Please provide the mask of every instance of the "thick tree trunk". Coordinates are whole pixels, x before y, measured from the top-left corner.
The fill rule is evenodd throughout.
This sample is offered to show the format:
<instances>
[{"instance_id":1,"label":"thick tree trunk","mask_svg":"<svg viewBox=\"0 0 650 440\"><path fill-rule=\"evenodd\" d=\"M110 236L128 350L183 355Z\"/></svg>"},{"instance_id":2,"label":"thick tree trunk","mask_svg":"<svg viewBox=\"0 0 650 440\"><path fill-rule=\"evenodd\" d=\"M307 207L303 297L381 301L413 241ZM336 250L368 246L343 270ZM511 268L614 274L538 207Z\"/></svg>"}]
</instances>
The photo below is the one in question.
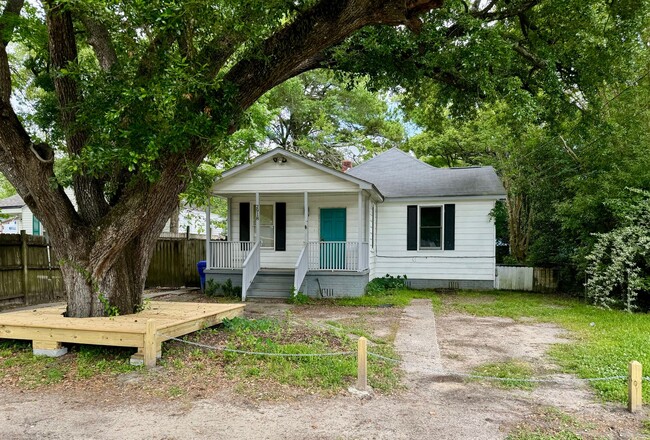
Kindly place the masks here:
<instances>
[{"instance_id":1,"label":"thick tree trunk","mask_svg":"<svg viewBox=\"0 0 650 440\"><path fill-rule=\"evenodd\" d=\"M155 234L146 234L146 237L140 237L128 244L115 256L108 262L94 260L93 265L88 262L86 252L79 251L64 243L53 243L53 247L56 253L68 256L61 259L61 269L67 296L67 316L74 317L104 316L118 314L128 314L136 312L142 301L142 294L152 253L156 243ZM103 270L97 272L97 265L104 266ZM108 256L109 252L99 252Z\"/></svg>"}]
</instances>

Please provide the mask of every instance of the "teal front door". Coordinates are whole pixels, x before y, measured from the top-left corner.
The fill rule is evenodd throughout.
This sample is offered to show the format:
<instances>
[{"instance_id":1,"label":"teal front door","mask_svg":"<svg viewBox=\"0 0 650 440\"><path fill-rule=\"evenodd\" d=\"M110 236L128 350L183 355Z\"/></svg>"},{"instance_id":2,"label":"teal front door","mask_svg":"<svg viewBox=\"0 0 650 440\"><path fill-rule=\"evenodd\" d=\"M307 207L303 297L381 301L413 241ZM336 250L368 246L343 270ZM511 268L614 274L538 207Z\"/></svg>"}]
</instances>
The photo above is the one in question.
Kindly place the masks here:
<instances>
[{"instance_id":1,"label":"teal front door","mask_svg":"<svg viewBox=\"0 0 650 440\"><path fill-rule=\"evenodd\" d=\"M346 208L321 208L320 213L320 269L339 270L345 269L346 253Z\"/></svg>"}]
</instances>

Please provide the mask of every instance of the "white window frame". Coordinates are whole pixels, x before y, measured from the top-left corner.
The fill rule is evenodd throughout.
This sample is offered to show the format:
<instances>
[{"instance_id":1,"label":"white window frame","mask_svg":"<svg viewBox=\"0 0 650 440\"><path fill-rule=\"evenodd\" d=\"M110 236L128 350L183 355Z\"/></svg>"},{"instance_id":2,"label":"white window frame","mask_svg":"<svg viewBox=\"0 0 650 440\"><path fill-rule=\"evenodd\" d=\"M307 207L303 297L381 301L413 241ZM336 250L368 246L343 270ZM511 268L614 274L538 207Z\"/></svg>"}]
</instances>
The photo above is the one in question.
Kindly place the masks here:
<instances>
[{"instance_id":1,"label":"white window frame","mask_svg":"<svg viewBox=\"0 0 650 440\"><path fill-rule=\"evenodd\" d=\"M418 222L417 227L417 238L418 250L429 251L437 251L444 250L444 230L445 226L444 217L444 204L436 204L430 205L418 205L417 218ZM421 208L440 208L440 220L441 226L440 247L420 247L421 241Z\"/></svg>"},{"instance_id":2,"label":"white window frame","mask_svg":"<svg viewBox=\"0 0 650 440\"><path fill-rule=\"evenodd\" d=\"M266 205L272 206L273 210L273 246L269 247L265 247L260 245L260 249L271 250L275 250L276 242L276 202L260 202L260 213L261 211L261 206ZM257 222L256 213L256 206L255 201L250 201L251 213L251 218L252 220L250 226L251 231L250 235L253 239L253 243L257 240L256 233L256 226ZM260 227L262 226L260 218ZM261 244L261 238L260 241Z\"/></svg>"}]
</instances>

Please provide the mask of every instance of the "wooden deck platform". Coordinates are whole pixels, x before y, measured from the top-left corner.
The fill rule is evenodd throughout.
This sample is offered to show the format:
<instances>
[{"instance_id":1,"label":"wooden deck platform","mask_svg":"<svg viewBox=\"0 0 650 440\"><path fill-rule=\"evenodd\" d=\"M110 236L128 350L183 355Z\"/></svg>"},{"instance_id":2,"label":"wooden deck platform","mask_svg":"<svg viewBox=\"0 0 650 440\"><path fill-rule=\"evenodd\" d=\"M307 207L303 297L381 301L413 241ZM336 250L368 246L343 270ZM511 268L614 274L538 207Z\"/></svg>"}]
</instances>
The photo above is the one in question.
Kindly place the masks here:
<instances>
[{"instance_id":1,"label":"wooden deck platform","mask_svg":"<svg viewBox=\"0 0 650 440\"><path fill-rule=\"evenodd\" d=\"M70 343L130 347L138 348L137 352L131 359L132 364L143 364L148 367L154 366L161 353L161 344L170 337L177 337L221 323L226 318L232 318L242 314L245 304L215 304L153 301L144 311L135 314L112 317L92 318L72 318L64 317L65 306L0 313L0 339L32 340L34 355L60 356L68 352L61 343Z\"/></svg>"}]
</instances>

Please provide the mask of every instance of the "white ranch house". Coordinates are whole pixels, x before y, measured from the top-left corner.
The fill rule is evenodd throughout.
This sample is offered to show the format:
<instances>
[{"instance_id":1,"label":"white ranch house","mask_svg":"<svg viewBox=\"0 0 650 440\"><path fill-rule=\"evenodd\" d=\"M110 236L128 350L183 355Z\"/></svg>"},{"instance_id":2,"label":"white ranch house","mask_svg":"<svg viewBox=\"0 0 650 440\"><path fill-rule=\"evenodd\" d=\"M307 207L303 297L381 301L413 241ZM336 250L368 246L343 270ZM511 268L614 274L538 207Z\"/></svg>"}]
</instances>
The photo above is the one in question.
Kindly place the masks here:
<instances>
[{"instance_id":1,"label":"white ranch house","mask_svg":"<svg viewBox=\"0 0 650 440\"><path fill-rule=\"evenodd\" d=\"M387 275L407 275L412 288L495 288L495 226L489 215L497 200L505 198L505 190L492 167L479 167L443 169L430 166L397 149L392 149L345 172L334 170L277 147L248 163L225 172L213 185L212 194L227 199L227 241L215 241L206 236L206 278L222 284L229 279L233 285L242 287L242 299L253 297L288 297L292 288L311 296L361 296L369 280Z\"/></svg>"}]
</instances>

